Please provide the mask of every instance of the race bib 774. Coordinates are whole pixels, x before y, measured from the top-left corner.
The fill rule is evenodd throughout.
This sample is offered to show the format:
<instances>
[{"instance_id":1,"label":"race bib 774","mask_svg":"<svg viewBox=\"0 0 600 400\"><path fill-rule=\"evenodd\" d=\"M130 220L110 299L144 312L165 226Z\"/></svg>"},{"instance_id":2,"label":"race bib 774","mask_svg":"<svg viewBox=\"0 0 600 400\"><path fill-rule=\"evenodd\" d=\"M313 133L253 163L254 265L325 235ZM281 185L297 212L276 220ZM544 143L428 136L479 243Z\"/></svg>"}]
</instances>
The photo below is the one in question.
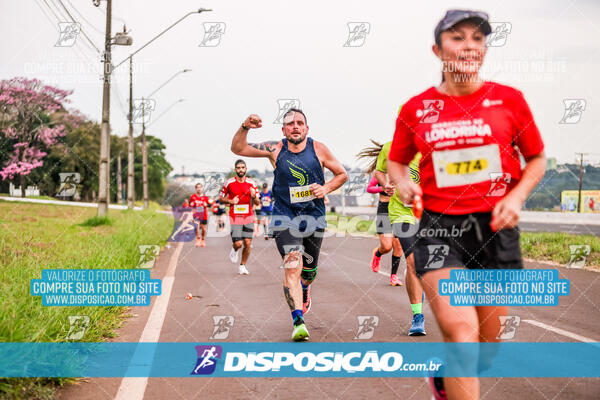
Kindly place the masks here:
<instances>
[{"instance_id":1,"label":"race bib 774","mask_svg":"<svg viewBox=\"0 0 600 400\"><path fill-rule=\"evenodd\" d=\"M490 172L502 172L502 167L498 144L489 144L491 145L480 146L462 149L439 151L432 152L432 159L436 181L438 188L460 186L479 183L490 180Z\"/></svg>"}]
</instances>

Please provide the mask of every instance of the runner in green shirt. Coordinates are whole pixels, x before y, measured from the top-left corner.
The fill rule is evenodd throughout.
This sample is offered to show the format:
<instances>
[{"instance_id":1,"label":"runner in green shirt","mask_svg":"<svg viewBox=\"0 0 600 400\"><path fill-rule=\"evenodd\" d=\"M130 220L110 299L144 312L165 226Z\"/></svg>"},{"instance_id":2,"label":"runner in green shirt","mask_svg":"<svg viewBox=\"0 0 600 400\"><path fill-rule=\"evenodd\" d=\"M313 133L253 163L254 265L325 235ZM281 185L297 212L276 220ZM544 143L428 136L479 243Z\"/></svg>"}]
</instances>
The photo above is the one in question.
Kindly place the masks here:
<instances>
[{"instance_id":1,"label":"runner in green shirt","mask_svg":"<svg viewBox=\"0 0 600 400\"><path fill-rule=\"evenodd\" d=\"M412 324L409 332L409 336L422 336L426 335L424 327L425 323L422 311L423 299L423 290L420 282L416 275L414 261L413 251L416 239L416 235L418 228L417 222L412 211L412 206L408 206L404 205L395 191L391 197L389 203L388 211L394 235L399 241L405 256L407 265L405 279L407 292L410 300L413 314ZM387 163L389 151L392 142L390 141L383 146L381 151L378 156L376 171L374 175L381 186L386 187L390 185L389 178L387 175ZM409 164L412 180L419 183L419 163L421 156L419 152Z\"/></svg>"}]
</instances>

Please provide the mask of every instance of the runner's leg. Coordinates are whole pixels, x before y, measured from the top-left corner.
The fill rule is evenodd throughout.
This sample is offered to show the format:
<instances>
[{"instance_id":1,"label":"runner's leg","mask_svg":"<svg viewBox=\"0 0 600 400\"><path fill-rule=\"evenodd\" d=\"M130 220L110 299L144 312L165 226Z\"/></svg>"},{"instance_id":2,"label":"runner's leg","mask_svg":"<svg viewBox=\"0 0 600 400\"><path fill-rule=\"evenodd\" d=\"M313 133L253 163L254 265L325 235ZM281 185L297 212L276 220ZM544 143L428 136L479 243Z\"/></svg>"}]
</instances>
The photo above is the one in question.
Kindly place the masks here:
<instances>
[{"instance_id":1,"label":"runner's leg","mask_svg":"<svg viewBox=\"0 0 600 400\"><path fill-rule=\"evenodd\" d=\"M251 252L251 248L252 238L244 238L243 243L243 248L241 261L241 265L246 265L246 263L249 257Z\"/></svg>"},{"instance_id":2,"label":"runner's leg","mask_svg":"<svg viewBox=\"0 0 600 400\"><path fill-rule=\"evenodd\" d=\"M469 306L456 307L450 305L449 296L442 296L438 295L439 279L450 279L450 267L430 271L422 276L422 285L443 335L444 341L462 343L479 341L479 319L475 307ZM480 393L479 380L475 377L443 377L443 383L448 399L479 399ZM460 363L461 367L471 371L476 371L477 363L477 358L469 354L454 360L454 363ZM448 364L453 363L450 359Z\"/></svg>"}]
</instances>

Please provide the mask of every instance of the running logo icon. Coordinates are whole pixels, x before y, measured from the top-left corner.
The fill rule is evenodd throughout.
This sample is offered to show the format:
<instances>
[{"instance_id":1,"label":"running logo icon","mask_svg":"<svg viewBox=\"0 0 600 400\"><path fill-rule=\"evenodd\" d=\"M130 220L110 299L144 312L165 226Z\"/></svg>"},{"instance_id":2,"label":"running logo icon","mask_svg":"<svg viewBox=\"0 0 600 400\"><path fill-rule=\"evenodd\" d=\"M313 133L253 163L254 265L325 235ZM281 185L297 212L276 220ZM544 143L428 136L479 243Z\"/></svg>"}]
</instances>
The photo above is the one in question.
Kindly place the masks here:
<instances>
[{"instance_id":1,"label":"running logo icon","mask_svg":"<svg viewBox=\"0 0 600 400\"><path fill-rule=\"evenodd\" d=\"M370 33L370 23L366 22L349 22L347 24L349 32L348 37L343 47L359 47L363 46L366 40L366 36Z\"/></svg>"},{"instance_id":2,"label":"running logo icon","mask_svg":"<svg viewBox=\"0 0 600 400\"><path fill-rule=\"evenodd\" d=\"M586 107L586 101L583 99L564 99L563 101L565 108L564 113L562 118L559 122L559 124L575 124L579 122L581 118L582 114Z\"/></svg>"},{"instance_id":3,"label":"running logo icon","mask_svg":"<svg viewBox=\"0 0 600 400\"><path fill-rule=\"evenodd\" d=\"M136 268L141 268L148 269L153 268L154 264L155 264L155 260L159 253L160 247L157 245L138 245L140 256Z\"/></svg>"},{"instance_id":4,"label":"running logo icon","mask_svg":"<svg viewBox=\"0 0 600 400\"><path fill-rule=\"evenodd\" d=\"M153 99L135 99L134 102L132 119L134 123L141 124L141 123L148 124L150 120L151 112L155 110L156 106L156 101Z\"/></svg>"},{"instance_id":5,"label":"running logo icon","mask_svg":"<svg viewBox=\"0 0 600 400\"><path fill-rule=\"evenodd\" d=\"M420 118L420 123L435 123L438 121L440 113L444 107L444 101L440 99L436 99L434 100L423 100L423 110L417 110L416 115Z\"/></svg>"},{"instance_id":6,"label":"running logo icon","mask_svg":"<svg viewBox=\"0 0 600 400\"><path fill-rule=\"evenodd\" d=\"M590 245L569 245L571 255L570 259L566 267L574 269L580 269L584 268L587 257L590 253Z\"/></svg>"},{"instance_id":7,"label":"running logo icon","mask_svg":"<svg viewBox=\"0 0 600 400\"><path fill-rule=\"evenodd\" d=\"M81 27L80 23L74 22L58 22L59 28L59 38L54 47L72 47L75 43L78 36L81 31Z\"/></svg>"},{"instance_id":8,"label":"running logo icon","mask_svg":"<svg viewBox=\"0 0 600 400\"><path fill-rule=\"evenodd\" d=\"M299 252L302 257L306 259L306 263L311 264L313 263L314 259L311 255L306 252L304 246L302 245L283 245L284 253L287 254L294 252ZM298 263L292 263L289 268L295 268L299 265L299 261L298 259Z\"/></svg>"},{"instance_id":9,"label":"running logo icon","mask_svg":"<svg viewBox=\"0 0 600 400\"><path fill-rule=\"evenodd\" d=\"M366 193L366 188L368 184L369 177L363 173L354 173L350 172L348 181L345 185L345 196L360 196Z\"/></svg>"},{"instance_id":10,"label":"running logo icon","mask_svg":"<svg viewBox=\"0 0 600 400\"><path fill-rule=\"evenodd\" d=\"M225 174L221 173L211 173L203 175L204 181L203 188L204 192L207 196L212 197L216 196L224 185L225 181Z\"/></svg>"},{"instance_id":11,"label":"running logo icon","mask_svg":"<svg viewBox=\"0 0 600 400\"><path fill-rule=\"evenodd\" d=\"M508 37L512 30L512 24L508 22L490 22L490 25L493 31L486 37L486 43L488 47L501 47L505 45L507 41Z\"/></svg>"},{"instance_id":12,"label":"running logo icon","mask_svg":"<svg viewBox=\"0 0 600 400\"><path fill-rule=\"evenodd\" d=\"M212 335L211 334L210 339L219 340L227 339L232 328L235 320L233 316L213 316L214 327Z\"/></svg>"},{"instance_id":13,"label":"running logo icon","mask_svg":"<svg viewBox=\"0 0 600 400\"><path fill-rule=\"evenodd\" d=\"M223 22L203 22L204 36L202 41L198 47L216 47L221 43L221 38L224 34L226 29L226 24Z\"/></svg>"},{"instance_id":14,"label":"running logo icon","mask_svg":"<svg viewBox=\"0 0 600 400\"><path fill-rule=\"evenodd\" d=\"M218 359L221 359L222 355L222 347L217 345L213 346L200 345L195 347L198 357L198 359L195 367L191 374L192 375L208 375L214 373L217 365Z\"/></svg>"},{"instance_id":15,"label":"running logo icon","mask_svg":"<svg viewBox=\"0 0 600 400\"><path fill-rule=\"evenodd\" d=\"M503 196L506 192L509 184L511 180L511 173L495 172L491 172L490 175L490 188L486 196L495 197Z\"/></svg>"},{"instance_id":16,"label":"running logo icon","mask_svg":"<svg viewBox=\"0 0 600 400\"><path fill-rule=\"evenodd\" d=\"M437 269L443 267L445 258L449 253L449 245L428 245L429 258L425 266L426 269Z\"/></svg>"},{"instance_id":17,"label":"running logo icon","mask_svg":"<svg viewBox=\"0 0 600 400\"><path fill-rule=\"evenodd\" d=\"M278 107L278 114L276 118L272 124L283 124L283 116L292 108L300 109L300 99L277 99Z\"/></svg>"},{"instance_id":18,"label":"running logo icon","mask_svg":"<svg viewBox=\"0 0 600 400\"><path fill-rule=\"evenodd\" d=\"M69 340L78 340L82 339L88 326L89 326L90 318L89 316L68 316L70 327L66 339Z\"/></svg>"},{"instance_id":19,"label":"running logo icon","mask_svg":"<svg viewBox=\"0 0 600 400\"><path fill-rule=\"evenodd\" d=\"M502 340L509 340L514 338L516 332L516 328L520 325L520 316L499 316L500 324L500 329L496 338Z\"/></svg>"},{"instance_id":20,"label":"running logo icon","mask_svg":"<svg viewBox=\"0 0 600 400\"><path fill-rule=\"evenodd\" d=\"M60 186L56 196L60 197L71 197L75 195L77 191L77 186L81 181L80 174L75 172L71 173L59 173L60 182Z\"/></svg>"},{"instance_id":21,"label":"running logo icon","mask_svg":"<svg viewBox=\"0 0 600 400\"><path fill-rule=\"evenodd\" d=\"M171 235L168 240L170 242L189 242L195 239L195 233L196 225L193 219L193 215L191 211L180 208L173 209L174 223L174 227Z\"/></svg>"},{"instance_id":22,"label":"running logo icon","mask_svg":"<svg viewBox=\"0 0 600 400\"><path fill-rule=\"evenodd\" d=\"M358 324L358 329L354 339L363 340L367 340L372 338L376 327L378 326L379 319L378 316L357 316Z\"/></svg>"}]
</instances>

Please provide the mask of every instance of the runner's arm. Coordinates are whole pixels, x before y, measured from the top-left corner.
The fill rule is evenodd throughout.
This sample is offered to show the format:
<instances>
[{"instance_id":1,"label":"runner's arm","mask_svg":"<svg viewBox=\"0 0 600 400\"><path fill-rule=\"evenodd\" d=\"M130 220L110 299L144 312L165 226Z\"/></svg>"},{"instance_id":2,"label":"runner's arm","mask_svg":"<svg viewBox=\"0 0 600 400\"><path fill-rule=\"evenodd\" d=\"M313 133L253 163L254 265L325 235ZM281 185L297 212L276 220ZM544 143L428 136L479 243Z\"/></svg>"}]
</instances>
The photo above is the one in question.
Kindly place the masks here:
<instances>
[{"instance_id":1,"label":"runner's arm","mask_svg":"<svg viewBox=\"0 0 600 400\"><path fill-rule=\"evenodd\" d=\"M505 228L512 228L518 224L522 207L529 194L541 180L544 175L546 167L546 161L545 152L526 158L526 164L523 170L521 178L515 187L507 193L507 195L495 205L492 214L491 226L494 231Z\"/></svg>"},{"instance_id":2,"label":"runner's arm","mask_svg":"<svg viewBox=\"0 0 600 400\"><path fill-rule=\"evenodd\" d=\"M228 190L227 183L221 190L219 194L219 199L221 203L226 204L232 204L231 200L228 197Z\"/></svg>"},{"instance_id":3,"label":"runner's arm","mask_svg":"<svg viewBox=\"0 0 600 400\"><path fill-rule=\"evenodd\" d=\"M269 141L261 143L247 143L247 135L250 129L256 129L262 127L262 121L258 115L252 114L247 118L234 135L231 146L231 151L237 155L251 157L262 157L274 159L273 155L279 148L281 141Z\"/></svg>"},{"instance_id":4,"label":"runner's arm","mask_svg":"<svg viewBox=\"0 0 600 400\"><path fill-rule=\"evenodd\" d=\"M334 191L343 185L348 180L348 176L346 171L342 164L338 161L331 151L324 144L319 142L315 142L318 153L318 156L324 167L330 170L334 175L334 177L323 185L325 191L325 195Z\"/></svg>"}]
</instances>

